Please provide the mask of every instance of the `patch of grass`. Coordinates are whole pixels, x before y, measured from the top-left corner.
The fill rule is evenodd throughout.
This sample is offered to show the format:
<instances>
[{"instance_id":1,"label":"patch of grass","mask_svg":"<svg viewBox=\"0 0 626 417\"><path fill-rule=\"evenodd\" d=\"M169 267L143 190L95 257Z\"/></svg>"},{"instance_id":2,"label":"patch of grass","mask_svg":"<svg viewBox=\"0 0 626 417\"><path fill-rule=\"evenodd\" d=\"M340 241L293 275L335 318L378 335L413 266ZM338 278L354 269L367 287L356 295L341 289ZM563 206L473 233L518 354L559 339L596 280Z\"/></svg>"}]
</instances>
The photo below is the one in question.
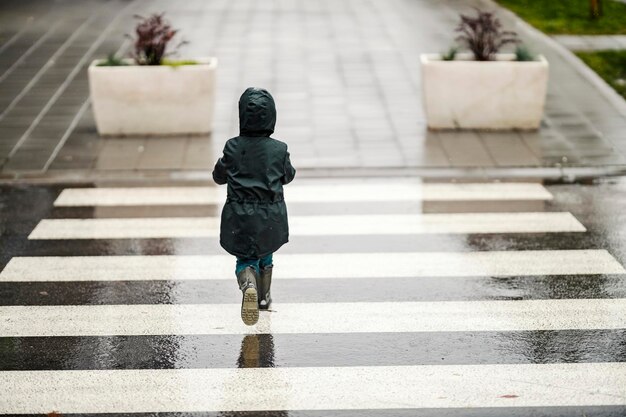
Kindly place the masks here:
<instances>
[{"instance_id":1,"label":"patch of grass","mask_svg":"<svg viewBox=\"0 0 626 417\"><path fill-rule=\"evenodd\" d=\"M446 53L444 53L441 55L443 60L446 61L453 61L455 58L459 48L455 46L451 47L450 47Z\"/></svg>"},{"instance_id":2,"label":"patch of grass","mask_svg":"<svg viewBox=\"0 0 626 417\"><path fill-rule=\"evenodd\" d=\"M508 8L525 20L545 33L554 34L626 34L626 4L612 0L603 0L604 15L596 20L589 19L589 0L495 0L500 4Z\"/></svg>"},{"instance_id":3,"label":"patch of grass","mask_svg":"<svg viewBox=\"0 0 626 417\"><path fill-rule=\"evenodd\" d=\"M97 64L97 66L124 66L129 65L121 58L116 57L114 53L110 53L107 57L107 59L102 61Z\"/></svg>"},{"instance_id":4,"label":"patch of grass","mask_svg":"<svg viewBox=\"0 0 626 417\"><path fill-rule=\"evenodd\" d=\"M173 67L176 67L188 65L196 65L200 64L197 61L193 60L176 60L164 59L161 61L161 65L165 65Z\"/></svg>"},{"instance_id":5,"label":"patch of grass","mask_svg":"<svg viewBox=\"0 0 626 417\"><path fill-rule=\"evenodd\" d=\"M621 95L626 99L626 49L619 51L608 51L586 52L580 52L576 53L584 62L596 72Z\"/></svg>"}]
</instances>

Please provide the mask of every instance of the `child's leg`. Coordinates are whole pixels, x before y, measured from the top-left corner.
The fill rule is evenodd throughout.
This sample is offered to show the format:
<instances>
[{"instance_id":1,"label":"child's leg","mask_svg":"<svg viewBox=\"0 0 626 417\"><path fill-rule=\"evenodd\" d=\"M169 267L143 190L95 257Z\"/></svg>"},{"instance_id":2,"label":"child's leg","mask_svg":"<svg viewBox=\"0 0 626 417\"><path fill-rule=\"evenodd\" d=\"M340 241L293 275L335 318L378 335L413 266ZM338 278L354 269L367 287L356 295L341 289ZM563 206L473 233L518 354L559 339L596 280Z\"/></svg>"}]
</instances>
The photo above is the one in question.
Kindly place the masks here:
<instances>
[{"instance_id":1,"label":"child's leg","mask_svg":"<svg viewBox=\"0 0 626 417\"><path fill-rule=\"evenodd\" d=\"M235 272L237 277L239 275L241 271L250 266L254 268L258 274L260 272L259 259L249 259L241 258L237 257Z\"/></svg>"},{"instance_id":2,"label":"child's leg","mask_svg":"<svg viewBox=\"0 0 626 417\"><path fill-rule=\"evenodd\" d=\"M259 266L261 270L265 269L266 267L274 265L273 264L273 254L270 254L265 257L261 258L259 261Z\"/></svg>"},{"instance_id":3,"label":"child's leg","mask_svg":"<svg viewBox=\"0 0 626 417\"><path fill-rule=\"evenodd\" d=\"M253 325L257 323L259 315L258 306L258 293L257 289L259 277L259 259L247 259L237 258L236 271L237 281L243 295L241 309L241 318L246 325Z\"/></svg>"},{"instance_id":4,"label":"child's leg","mask_svg":"<svg viewBox=\"0 0 626 417\"><path fill-rule=\"evenodd\" d=\"M259 289L259 308L264 310L268 309L272 301L270 292L273 267L273 258L272 254L270 254L260 260L259 263L260 268L259 283L258 287Z\"/></svg>"}]
</instances>

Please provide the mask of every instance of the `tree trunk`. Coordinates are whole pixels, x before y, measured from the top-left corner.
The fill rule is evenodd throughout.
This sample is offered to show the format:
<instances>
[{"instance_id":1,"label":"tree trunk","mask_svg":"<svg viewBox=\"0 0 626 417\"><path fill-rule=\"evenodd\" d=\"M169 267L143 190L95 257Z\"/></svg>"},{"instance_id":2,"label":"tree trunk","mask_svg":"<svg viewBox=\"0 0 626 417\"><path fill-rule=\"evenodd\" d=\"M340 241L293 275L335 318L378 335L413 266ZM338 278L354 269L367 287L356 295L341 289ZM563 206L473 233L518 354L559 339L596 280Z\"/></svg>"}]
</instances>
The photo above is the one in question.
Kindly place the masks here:
<instances>
[{"instance_id":1,"label":"tree trunk","mask_svg":"<svg viewBox=\"0 0 626 417\"><path fill-rule=\"evenodd\" d=\"M602 16L603 14L603 9L602 0L590 0L589 7L590 5L590 9L589 11L591 20L592 19L596 19Z\"/></svg>"}]
</instances>

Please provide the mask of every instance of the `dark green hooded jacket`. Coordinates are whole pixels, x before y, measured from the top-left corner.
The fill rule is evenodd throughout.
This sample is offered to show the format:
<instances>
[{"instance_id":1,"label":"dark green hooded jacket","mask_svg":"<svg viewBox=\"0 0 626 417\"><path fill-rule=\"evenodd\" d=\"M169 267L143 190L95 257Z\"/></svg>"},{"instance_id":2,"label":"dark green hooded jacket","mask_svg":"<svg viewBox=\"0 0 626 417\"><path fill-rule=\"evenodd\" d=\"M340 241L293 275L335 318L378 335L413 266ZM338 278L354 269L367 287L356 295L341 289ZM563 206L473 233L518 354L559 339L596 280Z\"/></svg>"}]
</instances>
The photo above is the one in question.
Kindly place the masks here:
<instances>
[{"instance_id":1,"label":"dark green hooded jacket","mask_svg":"<svg viewBox=\"0 0 626 417\"><path fill-rule=\"evenodd\" d=\"M240 135L227 141L221 158L217 161L213 173L213 178L217 184L227 184L227 199L222 212L221 223L220 244L227 252L238 257L252 259L264 257L275 251L288 241L289 236L287 211L283 195L283 185L292 181L296 172L291 164L286 144L269 137L274 131L276 120L276 110L273 98L265 89L248 88L242 95L239 101Z\"/></svg>"}]
</instances>

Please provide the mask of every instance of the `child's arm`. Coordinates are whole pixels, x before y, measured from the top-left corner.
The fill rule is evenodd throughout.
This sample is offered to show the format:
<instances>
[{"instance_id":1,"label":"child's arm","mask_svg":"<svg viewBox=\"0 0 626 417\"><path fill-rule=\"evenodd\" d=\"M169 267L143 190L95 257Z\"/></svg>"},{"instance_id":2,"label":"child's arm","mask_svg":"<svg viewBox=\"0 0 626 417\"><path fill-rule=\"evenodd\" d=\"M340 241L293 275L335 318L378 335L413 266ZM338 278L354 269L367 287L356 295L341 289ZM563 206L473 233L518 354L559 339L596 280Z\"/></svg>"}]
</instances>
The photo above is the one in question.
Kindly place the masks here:
<instances>
[{"instance_id":1,"label":"child's arm","mask_svg":"<svg viewBox=\"0 0 626 417\"><path fill-rule=\"evenodd\" d=\"M221 185L227 183L227 164L228 160L226 152L226 147L225 147L223 156L217 160L217 161L212 174L213 178L216 183Z\"/></svg>"},{"instance_id":2,"label":"child's arm","mask_svg":"<svg viewBox=\"0 0 626 417\"><path fill-rule=\"evenodd\" d=\"M288 184L294 179L296 172L295 168L292 165L290 161L290 156L288 151L286 151L286 154L284 164L284 175L281 181L283 185L284 184Z\"/></svg>"}]
</instances>

